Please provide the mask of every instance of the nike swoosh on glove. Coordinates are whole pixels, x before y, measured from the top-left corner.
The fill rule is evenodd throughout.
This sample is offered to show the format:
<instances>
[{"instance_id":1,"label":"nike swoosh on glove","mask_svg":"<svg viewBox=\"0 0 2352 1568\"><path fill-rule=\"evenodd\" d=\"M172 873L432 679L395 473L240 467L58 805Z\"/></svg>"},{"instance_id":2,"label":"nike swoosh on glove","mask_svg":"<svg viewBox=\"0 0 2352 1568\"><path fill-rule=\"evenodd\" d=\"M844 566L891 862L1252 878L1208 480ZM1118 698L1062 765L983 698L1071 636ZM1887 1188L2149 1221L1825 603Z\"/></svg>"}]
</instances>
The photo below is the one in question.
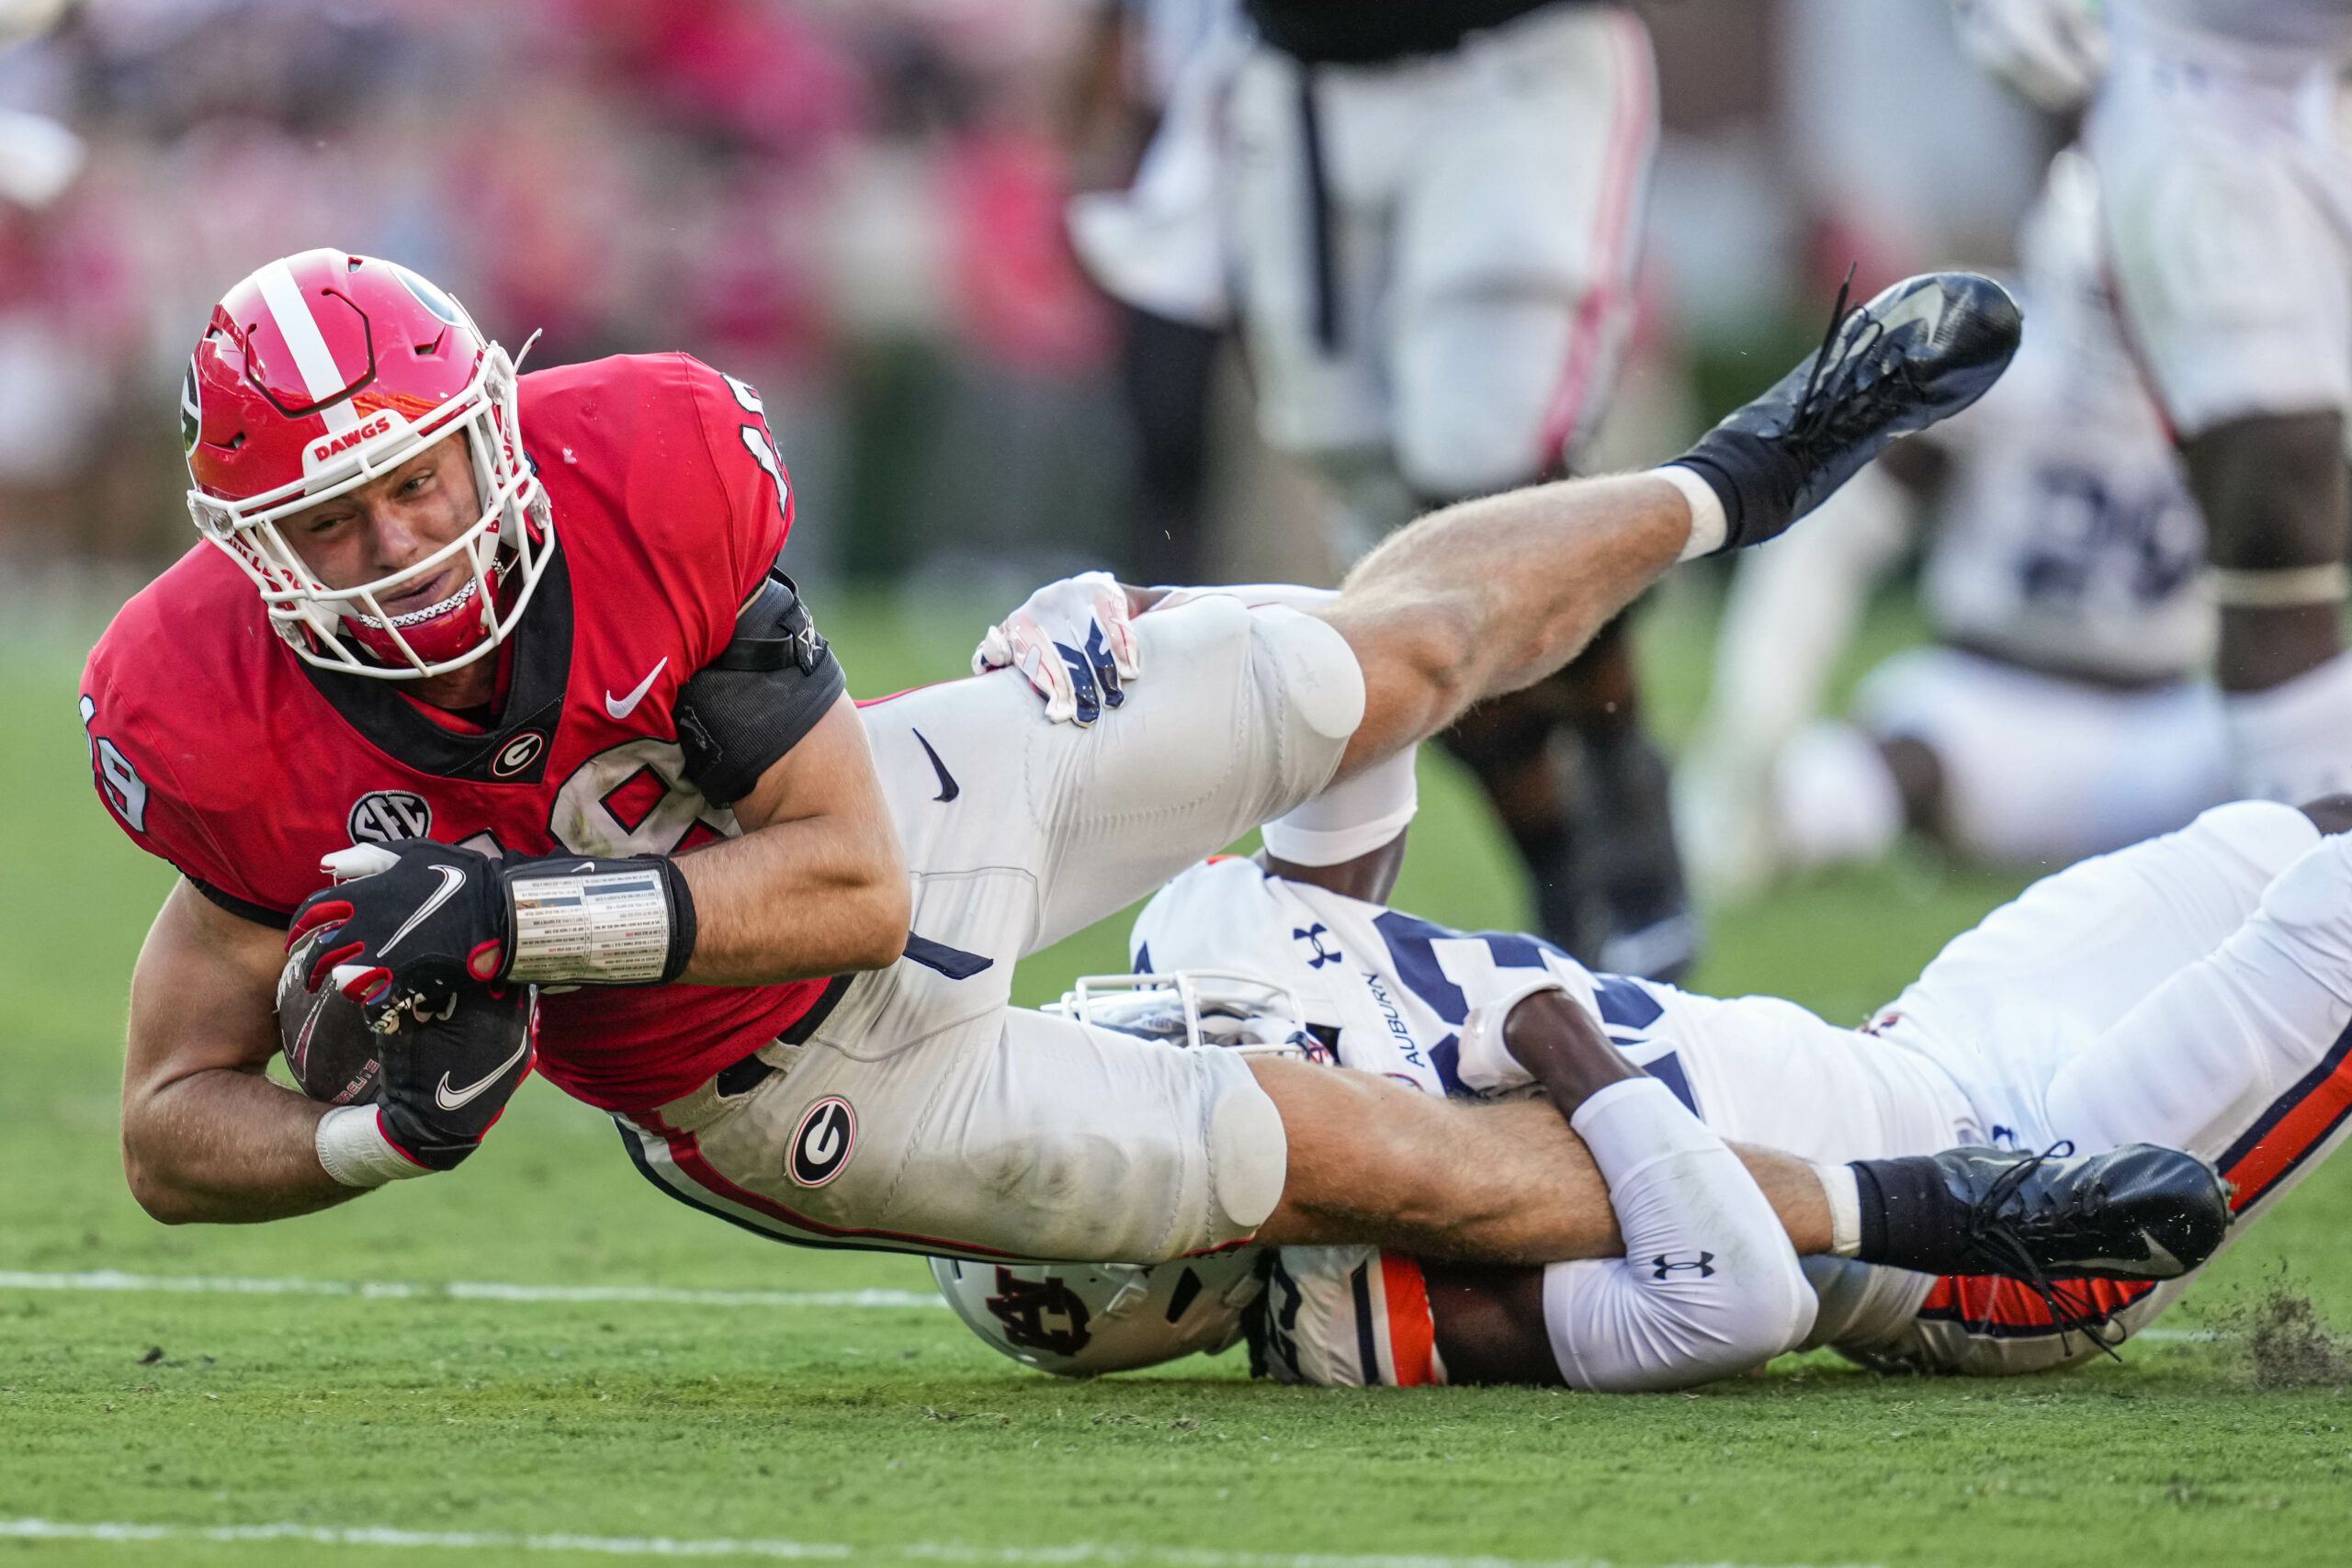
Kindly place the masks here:
<instances>
[{"instance_id":1,"label":"nike swoosh on glove","mask_svg":"<svg viewBox=\"0 0 2352 1568\"><path fill-rule=\"evenodd\" d=\"M533 1069L537 1014L534 987L516 985L473 990L454 998L439 1014L408 1012L384 1041L378 1111L379 1130L408 1159L433 1170L449 1170L470 1155L503 1113L509 1099Z\"/></svg>"},{"instance_id":2,"label":"nike swoosh on glove","mask_svg":"<svg viewBox=\"0 0 2352 1568\"><path fill-rule=\"evenodd\" d=\"M317 930L329 931L305 984L311 990L328 979L364 1009L371 1029L390 1034L407 1018L443 1017L459 997L496 983L635 985L666 983L684 972L696 932L691 896L673 862L658 856L603 860L568 855L494 859L461 847L413 839L349 848L322 858L321 866L337 884L311 896L297 911L287 939L289 950Z\"/></svg>"},{"instance_id":3,"label":"nike swoosh on glove","mask_svg":"<svg viewBox=\"0 0 2352 1568\"><path fill-rule=\"evenodd\" d=\"M1090 726L1106 710L1124 705L1125 684L1141 674L1140 652L1125 591L1110 573L1097 570L1080 574L1041 587L1013 614L984 634L971 661L975 674L1005 668L1018 669L1046 703L1048 721Z\"/></svg>"},{"instance_id":4,"label":"nike swoosh on glove","mask_svg":"<svg viewBox=\"0 0 2352 1568\"><path fill-rule=\"evenodd\" d=\"M460 993L498 980L511 953L511 919L497 862L478 852L425 840L401 840L384 845L358 845L323 857L320 866L337 881L300 905L288 934L288 952L316 930L330 929L305 984L312 991L328 979L365 1010L371 1029L391 1034L405 1018L446 1016Z\"/></svg>"}]
</instances>

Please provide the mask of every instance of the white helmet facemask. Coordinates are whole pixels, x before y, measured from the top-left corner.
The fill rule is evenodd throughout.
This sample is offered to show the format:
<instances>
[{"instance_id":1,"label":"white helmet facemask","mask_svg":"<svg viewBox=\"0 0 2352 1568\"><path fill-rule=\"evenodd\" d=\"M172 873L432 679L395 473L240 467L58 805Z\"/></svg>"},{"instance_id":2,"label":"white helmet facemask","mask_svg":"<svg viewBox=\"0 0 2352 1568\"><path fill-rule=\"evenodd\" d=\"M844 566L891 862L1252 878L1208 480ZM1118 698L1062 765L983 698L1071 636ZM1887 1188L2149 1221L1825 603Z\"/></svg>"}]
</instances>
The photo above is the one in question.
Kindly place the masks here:
<instances>
[{"instance_id":1,"label":"white helmet facemask","mask_svg":"<svg viewBox=\"0 0 2352 1568\"><path fill-rule=\"evenodd\" d=\"M1164 975L1141 974L1082 976L1060 999L1044 1010L1108 1029L1177 1044L1232 1050L1247 1055L1322 1058L1326 1053L1306 1024L1304 1008L1292 988L1233 971L1185 970Z\"/></svg>"}]
</instances>

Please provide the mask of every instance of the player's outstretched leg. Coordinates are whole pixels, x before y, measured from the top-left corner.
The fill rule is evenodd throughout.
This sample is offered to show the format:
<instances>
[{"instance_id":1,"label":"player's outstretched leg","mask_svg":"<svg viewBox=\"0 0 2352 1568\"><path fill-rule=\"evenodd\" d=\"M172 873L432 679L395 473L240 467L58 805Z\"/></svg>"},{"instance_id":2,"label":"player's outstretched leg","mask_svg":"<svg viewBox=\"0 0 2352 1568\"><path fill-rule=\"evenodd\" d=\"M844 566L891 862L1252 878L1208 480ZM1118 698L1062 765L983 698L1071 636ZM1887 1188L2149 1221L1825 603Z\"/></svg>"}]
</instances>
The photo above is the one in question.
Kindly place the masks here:
<instances>
[{"instance_id":1,"label":"player's outstretched leg","mask_svg":"<svg viewBox=\"0 0 2352 1568\"><path fill-rule=\"evenodd\" d=\"M1824 345L1770 389L1727 417L1679 462L1700 472L1724 501L1726 545L1736 547L1776 536L1830 495L1898 437L1922 430L1973 404L2002 375L2020 338L2021 320L2015 300L1993 280L1966 273L1939 273L1899 282L1849 313L1843 289Z\"/></svg>"},{"instance_id":2,"label":"player's outstretched leg","mask_svg":"<svg viewBox=\"0 0 2352 1568\"><path fill-rule=\"evenodd\" d=\"M2339 1146L2351 1126L2343 1114L2352 1085L2352 842L2337 836L2316 842L2274 877L2241 926L2207 954L2190 961L2056 1066L2045 1087L2046 1130L2090 1146L2128 1138L2161 1138L2214 1163L2230 1186L2233 1240ZM1985 1279L1946 1278L1930 1290L1917 1315L1891 1338L1860 1345L1861 1353L1948 1371L1996 1376L2055 1369L2111 1349L2157 1318L2188 1288L2188 1276L2153 1285L2082 1284L2061 1289L2063 1313ZM2155 846L2201 850L2192 833L2216 843L2215 824L2234 825L2239 848L2274 852L2293 840L2287 808L2243 802L2205 817L2192 830L2123 853L2134 857ZM2238 867L2214 865L2222 904L2238 900ZM2313 816L2340 821L2335 807Z\"/></svg>"},{"instance_id":3,"label":"player's outstretched leg","mask_svg":"<svg viewBox=\"0 0 2352 1568\"><path fill-rule=\"evenodd\" d=\"M1728 418L1681 458L1650 473L1532 487L1443 509L1396 533L1352 571L1338 600L1317 612L1346 636L1366 679L1367 706L1341 765L1342 777L1451 726L1472 703L1528 685L1565 663L1640 591L1676 561L1775 537L1896 439L1962 411L1994 383L2016 349L2021 324L2015 302L1993 281L1955 272L1909 279L1835 320L1825 344L1766 393Z\"/></svg>"},{"instance_id":4,"label":"player's outstretched leg","mask_svg":"<svg viewBox=\"0 0 2352 1568\"><path fill-rule=\"evenodd\" d=\"M2339 1108L2352 1093L2352 838L2324 837L2276 876L2243 925L2212 953L2181 969L2052 1073L2046 1097L2048 1128L2092 1146L2132 1137L2161 1140L2216 1162L2234 1186L2240 1212L2272 1181L2302 1169L2317 1144L2336 1130Z\"/></svg>"}]
</instances>

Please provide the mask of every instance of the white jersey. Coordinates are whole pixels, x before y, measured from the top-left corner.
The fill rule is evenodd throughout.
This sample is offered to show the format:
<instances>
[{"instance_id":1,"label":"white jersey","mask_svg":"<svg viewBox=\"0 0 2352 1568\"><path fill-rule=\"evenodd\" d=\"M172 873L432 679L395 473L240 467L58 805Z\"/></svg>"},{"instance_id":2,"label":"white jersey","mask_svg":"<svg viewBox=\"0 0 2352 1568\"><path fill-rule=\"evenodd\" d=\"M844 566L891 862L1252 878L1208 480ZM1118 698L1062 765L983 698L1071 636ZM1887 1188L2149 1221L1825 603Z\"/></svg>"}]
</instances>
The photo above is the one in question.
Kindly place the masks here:
<instances>
[{"instance_id":1,"label":"white jersey","mask_svg":"<svg viewBox=\"0 0 2352 1568\"><path fill-rule=\"evenodd\" d=\"M1504 995L1540 971L1551 973L1625 1047L1689 1103L1691 1093L1673 1063L1651 1059L1688 1035L1707 1010L1744 1005L1689 995L1661 983L1589 971L1552 943L1521 933L1460 932L1391 908L1270 875L1253 860L1221 856L1176 878L1146 906L1132 936L1132 959L1140 972L1217 969L1251 974L1294 990L1310 1024L1333 1045L1340 1065L1388 1076L1440 1096L1463 1092L1455 1072L1459 1030L1472 1007ZM1758 1005L1785 1009L1789 1004L1751 998Z\"/></svg>"},{"instance_id":2,"label":"white jersey","mask_svg":"<svg viewBox=\"0 0 2352 1568\"><path fill-rule=\"evenodd\" d=\"M2261 801L2209 810L2188 828L2061 871L1954 940L1867 1030L1838 1029L1785 1000L1701 998L1657 983L1589 974L1530 938L1464 933L1264 874L1251 862L1227 859L1185 872L1147 907L1137 934L1155 966L1251 969L1296 991L1311 1022L1335 1030L1340 1061L1424 1084L1444 1076L1456 1021L1522 970L1541 964L1591 1001L1608 1032L1723 1138L1823 1162L1889 1158L1971 1144L2040 1150L2064 1139L2088 1150L2148 1140L2209 1159L2234 1187L2239 1235L2352 1134L2352 1010L2343 981L2352 943L2352 838L2324 839L2298 810ZM2095 1340L2063 1332L2034 1292L2008 1280L1929 1277L1822 1258L1806 1268L1820 1298L1808 1341L1883 1363L1989 1375L2052 1369L2098 1355ZM1443 1382L1419 1266L1369 1247L1284 1248L1252 1340L1260 1365L1295 1381L1348 1384ZM2189 1286L2195 1274L2161 1284L2085 1281L2069 1292L2107 1318L2109 1344L2147 1325ZM1661 1280L1688 1280L1688 1252L1644 1253ZM1563 1337L1549 1290L1555 1270L1604 1268L1599 1261L1547 1269L1547 1318L1558 1354Z\"/></svg>"},{"instance_id":3,"label":"white jersey","mask_svg":"<svg viewBox=\"0 0 2352 1568\"><path fill-rule=\"evenodd\" d=\"M2211 649L2214 616L2199 582L2204 535L2163 418L2124 343L2103 277L2096 179L2086 159L2070 152L2060 156L2023 236L2021 281L2029 328L2010 369L1980 404L1951 427L1948 444L1958 448L1954 482L1931 545L1923 585L1929 615L1941 636L2034 668L2137 682L2188 678Z\"/></svg>"},{"instance_id":4,"label":"white jersey","mask_svg":"<svg viewBox=\"0 0 2352 1568\"><path fill-rule=\"evenodd\" d=\"M1851 1058L1890 1055L1883 1043L1778 997L1703 997L1658 981L1590 971L1555 945L1526 933L1456 931L1396 909L1268 874L1257 862L1229 855L1190 868L1147 904L1131 936L1131 958L1138 971L1215 969L1248 974L1294 991L1311 1028L1331 1045L1339 1065L1385 1075L1436 1094L1463 1094L1456 1070L1459 1029L1473 1007L1520 987L1536 969L1551 973L1600 1023L1608 1037L1722 1135L1815 1158L1873 1157L1950 1147L1966 1116L1949 1077L1929 1067L1915 1081L1900 1067L1901 1094L1885 1089L1885 1068L1848 1069ZM1817 1094L1799 1098L1760 1091L1780 1066L1751 1075L1750 1063L1802 1060ZM1904 1117L1889 1096L1931 1104L1924 1122Z\"/></svg>"},{"instance_id":5,"label":"white jersey","mask_svg":"<svg viewBox=\"0 0 2352 1568\"><path fill-rule=\"evenodd\" d=\"M1762 1073L1784 1084L1798 1062L1819 1094L1786 1098L1771 1123L1774 1145L1857 1144L1870 1156L1894 1152L1899 1135L1939 1148L1953 1141L1933 1116L1907 1134L1854 1131L1857 1123L1908 1125L1904 1105L1936 1101L1853 1069L1857 1055L1897 1055L1778 998L1711 999L1642 979L1590 972L1549 943L1518 933L1459 932L1396 910L1269 875L1256 863L1228 856L1186 871L1146 906L1132 940L1136 967L1163 973L1202 968L1245 972L1294 991L1308 1024L1345 1066L1383 1074L1433 1094L1457 1093L1458 1032L1472 1008L1519 987L1534 970L1553 975L1680 1106L1587 1103L1574 1120L1610 1179L1630 1256L1555 1266L1545 1271L1545 1314L1555 1358L1571 1386L1618 1390L1683 1386L1748 1367L1796 1343L1814 1309L1780 1225L1715 1135L1762 1141L1736 1107L1765 1100L1750 1079ZM1415 1259L1360 1246L1283 1248L1269 1265L1267 1295L1250 1318L1253 1369L1283 1381L1345 1386L1430 1384L1446 1381L1425 1282ZM1668 1153L1722 1162L1714 1176L1686 1176L1674 1200L1644 1201ZM1730 1114L1709 1134L1687 1115L1711 1104ZM1753 1209L1740 1221L1697 1196L1710 1183L1715 1199Z\"/></svg>"}]
</instances>

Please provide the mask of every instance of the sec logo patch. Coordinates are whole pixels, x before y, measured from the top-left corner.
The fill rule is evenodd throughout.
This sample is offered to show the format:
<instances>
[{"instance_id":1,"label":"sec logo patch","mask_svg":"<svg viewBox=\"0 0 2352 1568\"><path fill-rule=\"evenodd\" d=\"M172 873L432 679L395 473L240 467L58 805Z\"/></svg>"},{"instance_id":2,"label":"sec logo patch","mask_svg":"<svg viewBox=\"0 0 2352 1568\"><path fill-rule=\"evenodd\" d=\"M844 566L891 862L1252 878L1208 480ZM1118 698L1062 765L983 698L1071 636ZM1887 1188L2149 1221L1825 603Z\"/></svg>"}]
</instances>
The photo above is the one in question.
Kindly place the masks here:
<instances>
[{"instance_id":1,"label":"sec logo patch","mask_svg":"<svg viewBox=\"0 0 2352 1568\"><path fill-rule=\"evenodd\" d=\"M795 1131L786 1153L786 1172L797 1184L809 1188L820 1187L836 1178L844 1168L854 1148L856 1135L856 1115L848 1101L835 1095L818 1100L804 1112Z\"/></svg>"},{"instance_id":2,"label":"sec logo patch","mask_svg":"<svg viewBox=\"0 0 2352 1568\"><path fill-rule=\"evenodd\" d=\"M428 838L432 818L429 805L423 797L410 791L388 790L369 792L356 802L347 817L347 829L353 843L386 843L403 839Z\"/></svg>"}]
</instances>

